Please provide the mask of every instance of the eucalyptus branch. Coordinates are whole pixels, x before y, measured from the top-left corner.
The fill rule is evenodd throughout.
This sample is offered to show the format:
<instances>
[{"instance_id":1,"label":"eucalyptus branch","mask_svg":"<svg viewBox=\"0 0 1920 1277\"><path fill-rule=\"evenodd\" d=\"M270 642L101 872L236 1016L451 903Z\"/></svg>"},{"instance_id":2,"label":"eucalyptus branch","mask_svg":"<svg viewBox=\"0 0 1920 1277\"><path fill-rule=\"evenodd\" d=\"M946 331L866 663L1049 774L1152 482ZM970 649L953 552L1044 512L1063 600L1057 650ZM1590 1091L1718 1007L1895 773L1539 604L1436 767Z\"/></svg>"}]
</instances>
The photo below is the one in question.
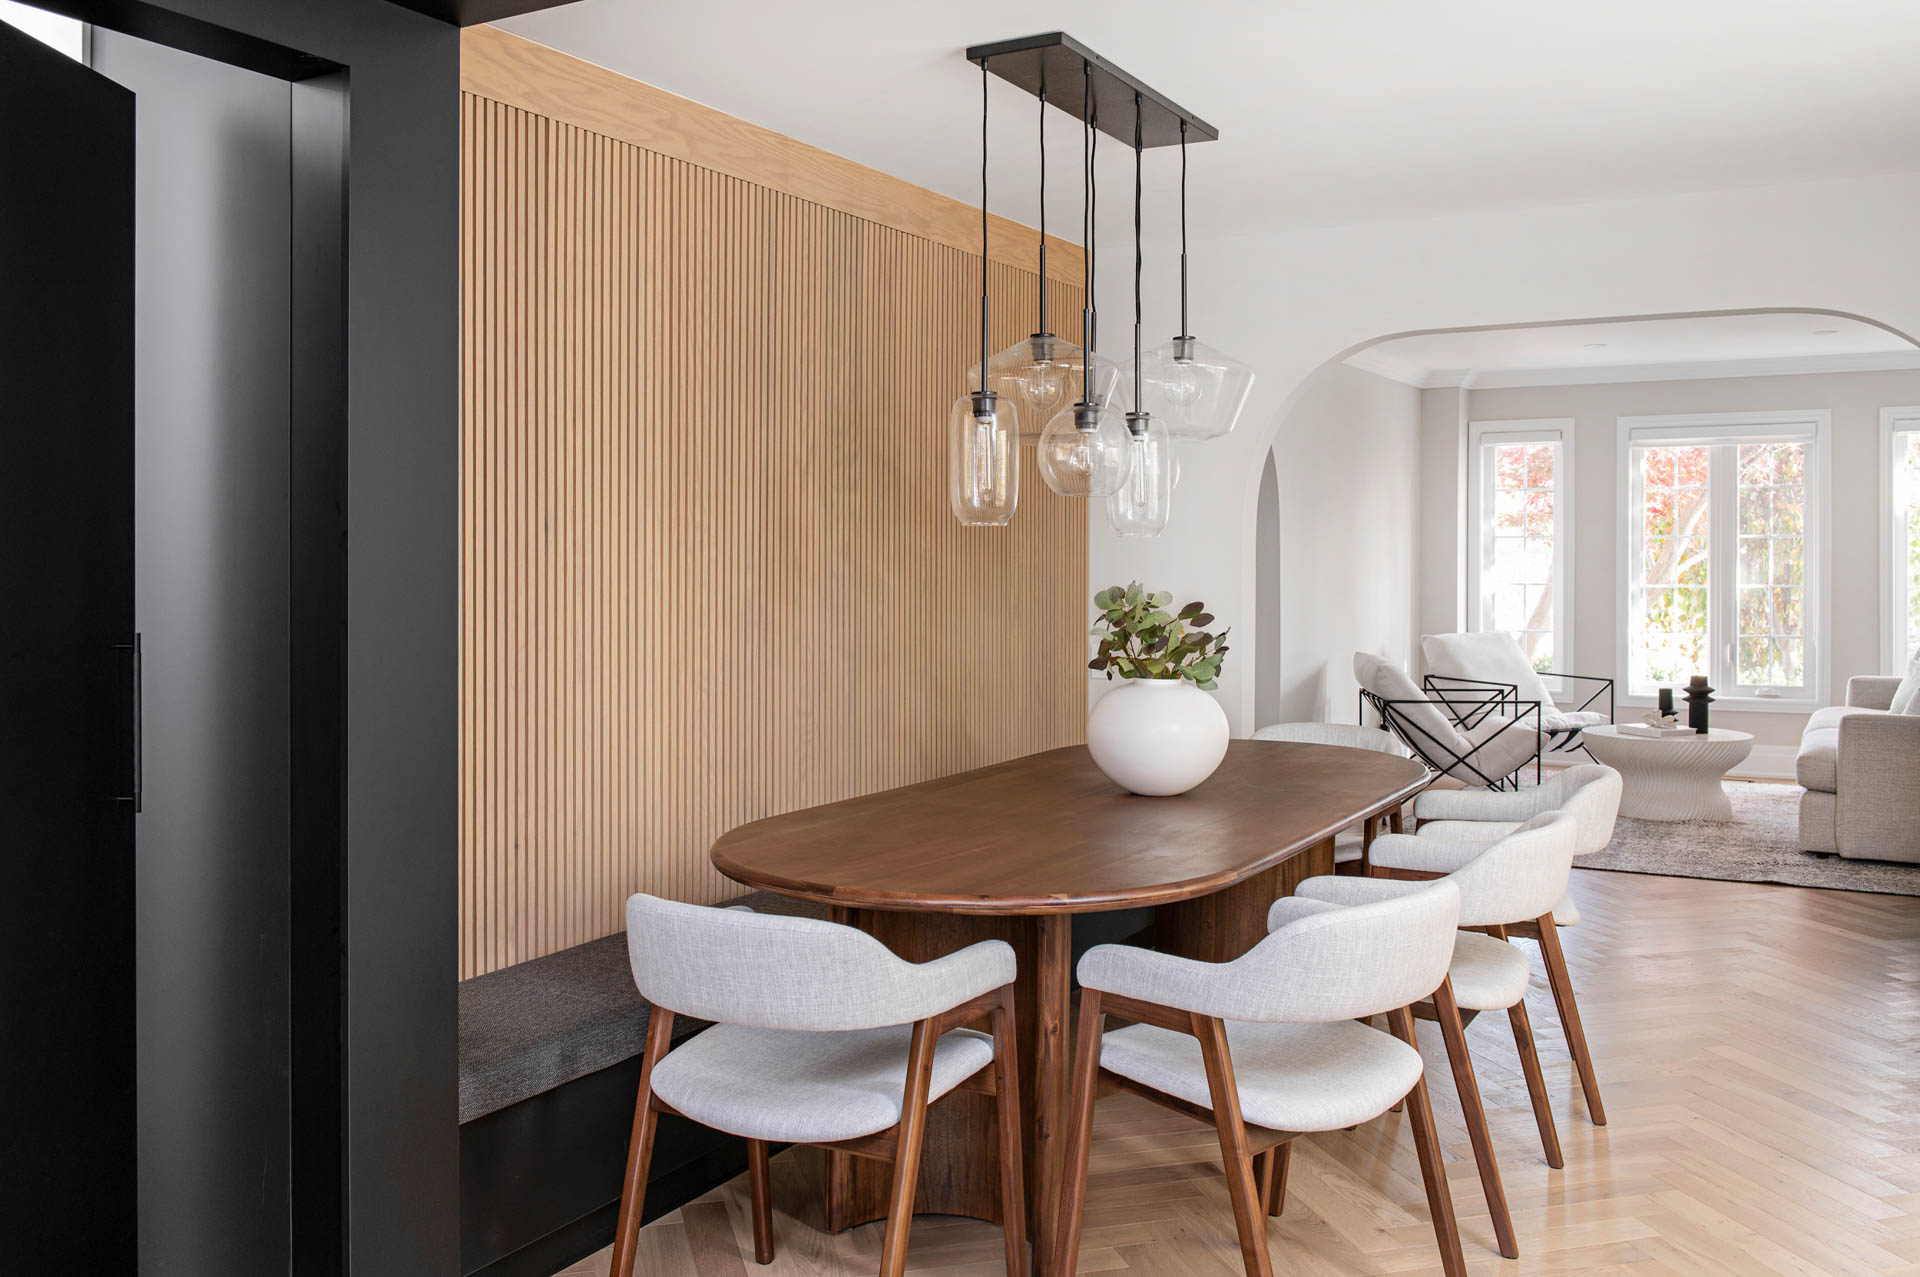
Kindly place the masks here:
<instances>
[{"instance_id":1,"label":"eucalyptus branch","mask_svg":"<svg viewBox=\"0 0 1920 1277\"><path fill-rule=\"evenodd\" d=\"M1100 644L1088 667L1112 677L1165 680L1184 679L1204 690L1214 690L1227 647L1227 629L1215 634L1205 629L1216 620L1199 601L1190 602L1175 613L1168 611L1173 597L1165 592L1149 593L1138 581L1098 591L1092 601L1102 614L1090 633Z\"/></svg>"}]
</instances>

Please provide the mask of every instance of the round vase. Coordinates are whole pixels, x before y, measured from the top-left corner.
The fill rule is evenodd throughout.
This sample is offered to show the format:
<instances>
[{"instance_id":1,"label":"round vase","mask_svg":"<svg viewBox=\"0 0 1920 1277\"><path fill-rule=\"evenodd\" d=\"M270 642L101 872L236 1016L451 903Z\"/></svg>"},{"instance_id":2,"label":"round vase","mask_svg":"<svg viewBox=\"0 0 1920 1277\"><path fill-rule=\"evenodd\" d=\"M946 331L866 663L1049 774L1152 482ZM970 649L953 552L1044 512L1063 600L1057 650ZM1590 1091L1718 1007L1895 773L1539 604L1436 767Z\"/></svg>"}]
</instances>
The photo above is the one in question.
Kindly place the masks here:
<instances>
[{"instance_id":1,"label":"round vase","mask_svg":"<svg viewBox=\"0 0 1920 1277\"><path fill-rule=\"evenodd\" d=\"M1099 699L1092 708L1087 725L1087 745L1096 765L1114 782L1138 796L1169 796L1186 792L1206 780L1223 760L1229 741L1229 724L1219 703L1185 679L1129 679Z\"/></svg>"}]
</instances>

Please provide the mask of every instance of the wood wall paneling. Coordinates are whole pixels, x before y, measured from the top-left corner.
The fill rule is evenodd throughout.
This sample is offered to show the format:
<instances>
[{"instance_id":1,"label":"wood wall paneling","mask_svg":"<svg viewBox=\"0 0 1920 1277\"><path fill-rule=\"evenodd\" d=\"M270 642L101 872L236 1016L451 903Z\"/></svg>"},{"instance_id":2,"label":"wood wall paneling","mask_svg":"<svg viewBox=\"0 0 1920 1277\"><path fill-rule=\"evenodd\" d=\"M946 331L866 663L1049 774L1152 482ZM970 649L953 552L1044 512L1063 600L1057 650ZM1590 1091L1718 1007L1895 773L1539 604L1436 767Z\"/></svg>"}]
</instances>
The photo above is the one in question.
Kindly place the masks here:
<instances>
[{"instance_id":1,"label":"wood wall paneling","mask_svg":"<svg viewBox=\"0 0 1920 1277\"><path fill-rule=\"evenodd\" d=\"M1051 495L1024 452L1020 511L1008 529L962 529L946 508L944 417L976 352L977 275L977 211L487 28L468 32L462 105L464 330L462 549L461 974L466 978L618 931L631 891L709 903L739 891L709 867L706 850L718 833L749 820L1082 740L1085 705L1086 506ZM1037 299L1032 232L1006 224L989 258L996 350L1030 331ZM1081 292L1063 279L1047 291L1053 331L1078 335ZM1048 264L1077 274L1078 248L1057 245Z\"/></svg>"}]
</instances>

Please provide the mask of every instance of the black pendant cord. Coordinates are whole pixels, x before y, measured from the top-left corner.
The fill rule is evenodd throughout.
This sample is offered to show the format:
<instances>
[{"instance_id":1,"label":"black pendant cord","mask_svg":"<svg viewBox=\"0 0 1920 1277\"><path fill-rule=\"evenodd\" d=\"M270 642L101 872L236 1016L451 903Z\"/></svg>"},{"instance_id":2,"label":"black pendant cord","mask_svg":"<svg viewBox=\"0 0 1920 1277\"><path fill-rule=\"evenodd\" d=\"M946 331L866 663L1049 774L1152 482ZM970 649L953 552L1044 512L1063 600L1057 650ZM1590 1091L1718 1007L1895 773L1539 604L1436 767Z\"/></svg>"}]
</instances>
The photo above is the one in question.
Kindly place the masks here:
<instances>
[{"instance_id":1,"label":"black pendant cord","mask_svg":"<svg viewBox=\"0 0 1920 1277\"><path fill-rule=\"evenodd\" d=\"M1040 106L1039 125L1039 237L1038 260L1039 271L1038 284L1039 315L1036 333L1045 335L1048 331L1046 315L1047 273L1046 202L1047 180L1046 157L1046 118L1047 92L1043 81L1037 93Z\"/></svg>"},{"instance_id":2,"label":"black pendant cord","mask_svg":"<svg viewBox=\"0 0 1920 1277\"><path fill-rule=\"evenodd\" d=\"M1092 272L1091 191L1092 173L1090 116L1092 108L1091 63L1083 63L1085 88L1083 95L1083 265L1084 285L1083 308L1082 404L1089 404L1089 367L1095 347L1092 317L1093 279Z\"/></svg>"},{"instance_id":3,"label":"black pendant cord","mask_svg":"<svg viewBox=\"0 0 1920 1277\"><path fill-rule=\"evenodd\" d=\"M983 397L987 391L988 361L988 195L988 60L983 57L980 61L982 76L982 113L981 214L982 238L979 392Z\"/></svg>"},{"instance_id":4,"label":"black pendant cord","mask_svg":"<svg viewBox=\"0 0 1920 1277\"><path fill-rule=\"evenodd\" d=\"M1183 118L1180 124L1181 179L1180 186L1181 250L1180 255L1180 303L1181 307L1180 334L1183 338L1191 338L1188 311L1188 250L1187 227L1187 143L1188 123Z\"/></svg>"},{"instance_id":5,"label":"black pendant cord","mask_svg":"<svg viewBox=\"0 0 1920 1277\"><path fill-rule=\"evenodd\" d=\"M1136 114L1134 136L1136 171L1134 210L1136 249L1135 257L1134 302L1134 408L1136 414L1144 415L1142 347L1142 308L1143 234L1142 205L1143 173L1142 167L1143 139L1140 94L1135 94Z\"/></svg>"}]
</instances>

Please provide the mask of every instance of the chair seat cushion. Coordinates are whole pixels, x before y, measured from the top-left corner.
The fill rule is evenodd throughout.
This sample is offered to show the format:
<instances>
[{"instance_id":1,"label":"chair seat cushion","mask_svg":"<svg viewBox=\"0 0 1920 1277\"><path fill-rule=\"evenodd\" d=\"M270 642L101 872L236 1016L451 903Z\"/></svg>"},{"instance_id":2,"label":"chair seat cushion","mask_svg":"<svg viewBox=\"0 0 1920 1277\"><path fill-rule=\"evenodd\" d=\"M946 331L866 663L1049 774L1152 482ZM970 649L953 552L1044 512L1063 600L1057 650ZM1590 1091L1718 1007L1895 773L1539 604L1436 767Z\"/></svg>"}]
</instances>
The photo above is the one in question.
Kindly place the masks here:
<instances>
[{"instance_id":1,"label":"chair seat cushion","mask_svg":"<svg viewBox=\"0 0 1920 1277\"><path fill-rule=\"evenodd\" d=\"M1541 720L1542 729L1559 737L1550 747L1556 751L1576 751L1584 747L1578 734L1585 729L1609 723L1610 719L1606 713L1599 711L1566 711L1542 709Z\"/></svg>"},{"instance_id":2,"label":"chair seat cushion","mask_svg":"<svg viewBox=\"0 0 1920 1277\"><path fill-rule=\"evenodd\" d=\"M1363 839L1359 833L1343 833L1336 836L1334 842L1334 860L1336 864L1358 862L1363 856Z\"/></svg>"},{"instance_id":3,"label":"chair seat cushion","mask_svg":"<svg viewBox=\"0 0 1920 1277\"><path fill-rule=\"evenodd\" d=\"M1304 1132L1339 1130L1374 1118L1400 1100L1422 1076L1421 1055L1387 1033L1352 1021L1312 1024L1276 1024L1227 1022L1230 1057L1245 1121L1273 1130ZM1107 1070L1210 1110L1213 1104L1197 1039L1149 1025L1137 1024L1105 1034L1100 1064Z\"/></svg>"},{"instance_id":4,"label":"chair seat cushion","mask_svg":"<svg viewBox=\"0 0 1920 1277\"><path fill-rule=\"evenodd\" d=\"M1478 932L1457 932L1453 962L1449 972L1456 1000L1462 1008L1478 1011L1503 1010L1523 1000L1530 978L1530 965L1525 952L1515 944Z\"/></svg>"},{"instance_id":5,"label":"chair seat cushion","mask_svg":"<svg viewBox=\"0 0 1920 1277\"><path fill-rule=\"evenodd\" d=\"M781 1142L831 1142L881 1132L900 1121L912 1025L840 1032L813 1032L718 1025L671 1051L655 1068L652 1085L661 1099L695 1122L747 1138ZM974 1030L955 1029L936 1043L929 1099L943 1096L993 1060L992 1038Z\"/></svg>"}]
</instances>

